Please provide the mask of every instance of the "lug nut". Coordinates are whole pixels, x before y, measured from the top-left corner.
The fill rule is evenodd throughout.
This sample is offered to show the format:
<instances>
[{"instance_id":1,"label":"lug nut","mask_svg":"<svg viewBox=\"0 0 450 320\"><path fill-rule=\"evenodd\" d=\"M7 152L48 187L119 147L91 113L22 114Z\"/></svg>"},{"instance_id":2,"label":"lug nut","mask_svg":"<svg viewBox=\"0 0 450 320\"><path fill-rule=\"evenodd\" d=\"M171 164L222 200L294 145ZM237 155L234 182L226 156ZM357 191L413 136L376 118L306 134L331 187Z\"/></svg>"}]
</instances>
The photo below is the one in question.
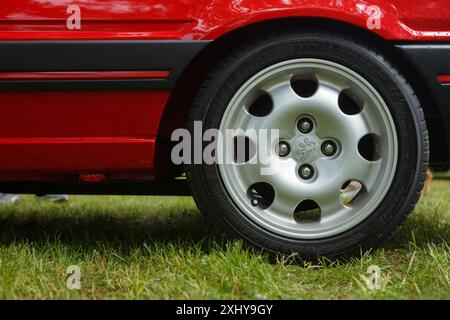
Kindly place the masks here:
<instances>
[{"instance_id":1,"label":"lug nut","mask_svg":"<svg viewBox=\"0 0 450 320\"><path fill-rule=\"evenodd\" d=\"M313 123L311 119L307 118L301 118L298 122L297 127L298 125L298 130L303 133L306 134L312 131L313 127Z\"/></svg>"},{"instance_id":2,"label":"lug nut","mask_svg":"<svg viewBox=\"0 0 450 320\"><path fill-rule=\"evenodd\" d=\"M303 179L308 180L312 178L314 174L314 170L312 166L306 164L301 166L300 165L299 172L299 176Z\"/></svg>"},{"instance_id":3,"label":"lug nut","mask_svg":"<svg viewBox=\"0 0 450 320\"><path fill-rule=\"evenodd\" d=\"M288 143L283 141L282 141L278 143L277 150L276 150L278 154L280 157L284 157L288 155L290 152L290 147Z\"/></svg>"},{"instance_id":4,"label":"lug nut","mask_svg":"<svg viewBox=\"0 0 450 320\"><path fill-rule=\"evenodd\" d=\"M326 156L332 156L336 153L337 149L337 148L336 144L332 141L326 141L322 144L321 149L322 153Z\"/></svg>"}]
</instances>

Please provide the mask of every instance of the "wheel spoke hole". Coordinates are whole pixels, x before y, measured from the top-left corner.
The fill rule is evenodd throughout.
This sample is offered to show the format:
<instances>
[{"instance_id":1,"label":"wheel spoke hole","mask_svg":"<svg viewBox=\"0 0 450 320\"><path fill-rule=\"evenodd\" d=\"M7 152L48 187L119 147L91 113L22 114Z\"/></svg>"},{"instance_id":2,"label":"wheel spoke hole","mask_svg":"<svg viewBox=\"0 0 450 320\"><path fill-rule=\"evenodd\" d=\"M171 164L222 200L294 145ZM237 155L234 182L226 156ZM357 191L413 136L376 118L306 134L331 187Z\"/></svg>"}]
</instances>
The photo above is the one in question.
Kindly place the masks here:
<instances>
[{"instance_id":1,"label":"wheel spoke hole","mask_svg":"<svg viewBox=\"0 0 450 320\"><path fill-rule=\"evenodd\" d=\"M266 116L271 113L271 112L273 108L273 101L269 94L265 92L261 92L254 101L247 106L247 111L252 115L258 117L262 117Z\"/></svg>"},{"instance_id":2,"label":"wheel spoke hole","mask_svg":"<svg viewBox=\"0 0 450 320\"><path fill-rule=\"evenodd\" d=\"M321 210L320 207L315 201L311 200L304 200L298 204L293 214L295 222L300 223L316 222L320 221L321 214Z\"/></svg>"},{"instance_id":3,"label":"wheel spoke hole","mask_svg":"<svg viewBox=\"0 0 450 320\"><path fill-rule=\"evenodd\" d=\"M339 93L338 104L341 111L345 114L350 115L355 115L361 112L363 108L363 103L353 94L347 89L344 90Z\"/></svg>"},{"instance_id":4,"label":"wheel spoke hole","mask_svg":"<svg viewBox=\"0 0 450 320\"><path fill-rule=\"evenodd\" d=\"M300 75L302 76L294 76L291 80L291 86L294 91L297 95L301 97L306 98L313 96L317 91L319 86L318 81L314 76L304 75Z\"/></svg>"},{"instance_id":5,"label":"wheel spoke hole","mask_svg":"<svg viewBox=\"0 0 450 320\"><path fill-rule=\"evenodd\" d=\"M247 195L252 205L261 209L266 209L273 203L275 196L275 191L273 187L268 183L263 182L259 182L252 185L247 191Z\"/></svg>"},{"instance_id":6,"label":"wheel spoke hole","mask_svg":"<svg viewBox=\"0 0 450 320\"><path fill-rule=\"evenodd\" d=\"M361 156L365 159L369 161L376 161L380 159L379 145L378 138L375 134L368 134L361 138L358 144L358 151Z\"/></svg>"},{"instance_id":7,"label":"wheel spoke hole","mask_svg":"<svg viewBox=\"0 0 450 320\"><path fill-rule=\"evenodd\" d=\"M235 136L233 140L233 148L234 162L240 164L246 163L256 155L256 147L252 140L249 137L245 136Z\"/></svg>"},{"instance_id":8,"label":"wheel spoke hole","mask_svg":"<svg viewBox=\"0 0 450 320\"><path fill-rule=\"evenodd\" d=\"M340 193L340 198L342 203L346 206L350 206L355 203L355 202L365 191L363 184L358 181L354 180L350 180L350 181L345 182L341 188Z\"/></svg>"}]
</instances>

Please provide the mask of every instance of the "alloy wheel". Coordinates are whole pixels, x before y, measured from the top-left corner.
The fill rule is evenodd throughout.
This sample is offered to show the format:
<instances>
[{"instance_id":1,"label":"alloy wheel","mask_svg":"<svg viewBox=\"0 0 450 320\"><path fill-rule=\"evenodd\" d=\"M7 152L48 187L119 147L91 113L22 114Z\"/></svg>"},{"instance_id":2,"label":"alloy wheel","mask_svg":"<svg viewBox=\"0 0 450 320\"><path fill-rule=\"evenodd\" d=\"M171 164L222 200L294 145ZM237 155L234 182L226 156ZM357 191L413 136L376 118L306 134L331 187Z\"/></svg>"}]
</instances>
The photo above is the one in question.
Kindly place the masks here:
<instances>
[{"instance_id":1,"label":"alloy wheel","mask_svg":"<svg viewBox=\"0 0 450 320\"><path fill-rule=\"evenodd\" d=\"M248 130L279 129L279 138L270 148L270 166L276 166L275 174L262 174L262 164L251 161L258 153L251 152L245 156L234 155L233 159L244 159L233 163L219 164L219 172L225 187L235 204L247 217L260 226L276 234L298 239L320 239L341 233L355 226L369 216L382 201L392 182L397 163L397 136L395 126L388 108L380 95L370 83L354 71L344 66L330 61L318 59L298 59L282 62L264 69L246 82L232 98L223 116L219 130L240 129L246 140L257 149L259 141L253 141L253 136L244 136Z\"/></svg>"}]
</instances>

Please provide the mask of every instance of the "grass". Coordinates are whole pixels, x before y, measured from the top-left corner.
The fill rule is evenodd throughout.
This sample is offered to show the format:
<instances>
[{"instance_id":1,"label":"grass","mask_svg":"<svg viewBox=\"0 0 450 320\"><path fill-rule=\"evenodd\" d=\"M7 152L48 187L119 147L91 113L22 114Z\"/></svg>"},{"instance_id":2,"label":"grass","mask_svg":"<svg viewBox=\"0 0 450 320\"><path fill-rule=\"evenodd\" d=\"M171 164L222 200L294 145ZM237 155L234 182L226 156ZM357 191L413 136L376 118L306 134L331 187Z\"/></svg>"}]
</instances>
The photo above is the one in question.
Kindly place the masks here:
<instances>
[{"instance_id":1,"label":"grass","mask_svg":"<svg viewBox=\"0 0 450 320\"><path fill-rule=\"evenodd\" d=\"M450 173L438 177L433 181L431 193L423 197L415 211L404 226L385 247L348 262L296 265L285 259L272 264L266 255L247 249L239 242L231 242L211 235L191 199L180 197L103 197L73 196L67 204L52 204L30 196L24 196L18 204L0 207L0 298L5 299L181 299L450 299ZM369 290L361 278L371 264L381 267L381 290ZM80 291L66 288L67 268L70 264L81 267L82 282Z\"/></svg>"}]
</instances>

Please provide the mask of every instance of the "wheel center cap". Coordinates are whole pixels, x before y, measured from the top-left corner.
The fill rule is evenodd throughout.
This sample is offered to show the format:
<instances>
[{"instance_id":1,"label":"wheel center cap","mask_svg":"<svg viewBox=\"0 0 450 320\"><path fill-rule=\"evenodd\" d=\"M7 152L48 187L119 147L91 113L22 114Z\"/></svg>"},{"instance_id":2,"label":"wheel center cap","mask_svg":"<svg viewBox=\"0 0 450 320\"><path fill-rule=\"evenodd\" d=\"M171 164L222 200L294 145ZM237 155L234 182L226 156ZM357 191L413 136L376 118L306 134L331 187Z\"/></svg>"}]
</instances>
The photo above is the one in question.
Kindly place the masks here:
<instances>
[{"instance_id":1,"label":"wheel center cap","mask_svg":"<svg viewBox=\"0 0 450 320\"><path fill-rule=\"evenodd\" d=\"M317 138L313 136L309 135L301 135L294 139L292 144L293 150L293 157L302 163L310 163L321 157L320 156L320 144Z\"/></svg>"}]
</instances>

